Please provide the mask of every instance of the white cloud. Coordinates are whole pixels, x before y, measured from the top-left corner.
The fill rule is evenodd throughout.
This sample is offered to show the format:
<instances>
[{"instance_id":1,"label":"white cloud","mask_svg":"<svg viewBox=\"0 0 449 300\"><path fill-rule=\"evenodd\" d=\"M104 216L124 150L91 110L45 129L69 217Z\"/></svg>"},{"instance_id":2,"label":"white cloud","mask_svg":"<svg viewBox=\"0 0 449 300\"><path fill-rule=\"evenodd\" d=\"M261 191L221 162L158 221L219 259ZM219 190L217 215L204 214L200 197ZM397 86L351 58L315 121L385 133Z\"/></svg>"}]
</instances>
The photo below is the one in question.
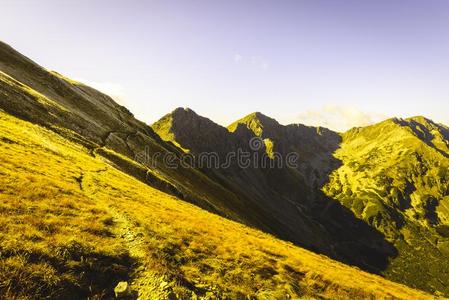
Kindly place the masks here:
<instances>
[{"instance_id":1,"label":"white cloud","mask_svg":"<svg viewBox=\"0 0 449 300\"><path fill-rule=\"evenodd\" d=\"M264 70L268 69L269 65L267 61L263 58L258 56L252 56L248 59L244 59L244 57L240 54L235 54L234 57L234 61L238 63L244 63L249 64L256 67L260 68Z\"/></svg>"},{"instance_id":2,"label":"white cloud","mask_svg":"<svg viewBox=\"0 0 449 300\"><path fill-rule=\"evenodd\" d=\"M243 57L239 54L235 54L234 56L234 60L235 62L239 62L243 60Z\"/></svg>"},{"instance_id":3,"label":"white cloud","mask_svg":"<svg viewBox=\"0 0 449 300\"><path fill-rule=\"evenodd\" d=\"M386 115L373 112L369 112L363 111L355 107L351 106L328 105L316 110L309 110L297 116L297 122L312 126L323 126L340 132L345 131L353 127L364 126L370 125L388 118Z\"/></svg>"},{"instance_id":4,"label":"white cloud","mask_svg":"<svg viewBox=\"0 0 449 300\"><path fill-rule=\"evenodd\" d=\"M126 94L125 89L121 84L109 82L100 82L92 81L84 79L74 79L86 85L96 89L101 92L106 94L112 98L118 103L122 105L126 105Z\"/></svg>"}]
</instances>

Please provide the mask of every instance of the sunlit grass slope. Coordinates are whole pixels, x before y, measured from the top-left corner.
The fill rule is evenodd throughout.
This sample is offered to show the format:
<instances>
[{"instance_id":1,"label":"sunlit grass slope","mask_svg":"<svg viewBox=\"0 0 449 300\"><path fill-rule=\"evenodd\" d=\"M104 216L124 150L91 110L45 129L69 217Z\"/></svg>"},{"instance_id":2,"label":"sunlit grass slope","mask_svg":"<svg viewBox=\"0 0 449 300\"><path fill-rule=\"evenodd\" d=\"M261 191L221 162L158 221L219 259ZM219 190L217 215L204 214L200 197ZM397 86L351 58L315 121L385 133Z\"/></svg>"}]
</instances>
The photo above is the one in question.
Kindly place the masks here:
<instances>
[{"instance_id":1,"label":"sunlit grass slope","mask_svg":"<svg viewBox=\"0 0 449 300\"><path fill-rule=\"evenodd\" d=\"M325 193L352 210L355 215L380 231L393 243L400 253L390 264L384 274L392 280L406 282L411 286L427 290L437 294L449 294L449 128L422 117L416 117L408 119L390 119L375 125L351 130L344 134L341 148L336 151L335 155L343 164L331 174L330 179L324 188Z\"/></svg>"},{"instance_id":2,"label":"sunlit grass slope","mask_svg":"<svg viewBox=\"0 0 449 300\"><path fill-rule=\"evenodd\" d=\"M248 296L260 299L281 299L307 297L337 299L376 298L425 299L431 296L369 274L299 248L265 234L207 212L154 189L115 169L103 158L90 156L86 149L64 139L52 132L0 112L0 298L55 298L64 299L89 297L94 298L111 297L114 286L120 281L129 281L134 291L143 299L174 298L188 299L192 297L242 299Z\"/></svg>"}]
</instances>

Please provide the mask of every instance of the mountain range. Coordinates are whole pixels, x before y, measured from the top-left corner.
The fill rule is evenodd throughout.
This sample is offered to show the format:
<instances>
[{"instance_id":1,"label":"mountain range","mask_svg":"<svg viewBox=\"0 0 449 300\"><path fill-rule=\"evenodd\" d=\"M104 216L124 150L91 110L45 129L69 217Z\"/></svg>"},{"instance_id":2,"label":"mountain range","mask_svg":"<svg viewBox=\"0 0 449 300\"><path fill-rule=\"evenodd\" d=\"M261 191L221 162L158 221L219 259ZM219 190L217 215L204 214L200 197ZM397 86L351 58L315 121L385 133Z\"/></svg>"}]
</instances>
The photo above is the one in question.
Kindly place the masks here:
<instances>
[{"instance_id":1,"label":"mountain range","mask_svg":"<svg viewBox=\"0 0 449 300\"><path fill-rule=\"evenodd\" d=\"M103 93L53 71L48 71L0 41L0 90L2 167L0 171L2 203L0 210L3 225L0 248L0 294L8 298L46 298L112 297L111 292L118 281L127 281L140 298L243 298L278 299L308 297L315 298L412 298L449 297L449 128L422 117L388 119L380 123L339 133L325 128L298 124L284 125L259 112L249 114L225 128L187 108L178 108L150 125L136 119L131 112ZM221 162L240 151L248 153L256 160L244 168L234 159L225 166L198 166L182 167L180 162L186 157L198 158L208 152ZM270 163L293 154L297 155L294 166L260 167L263 161ZM167 157L178 163L176 169L167 164Z\"/></svg>"},{"instance_id":2,"label":"mountain range","mask_svg":"<svg viewBox=\"0 0 449 300\"><path fill-rule=\"evenodd\" d=\"M153 128L161 137L197 154L215 149L226 149L225 153L236 149L228 149L226 145L247 145L254 136L260 137L266 143L262 151L279 153L284 156L291 152L300 154L298 168L264 169L247 169L243 172L238 168L203 170L209 177L223 184L253 206L260 206L265 212L265 218L271 217L276 219L277 223L270 221L271 232L298 245L341 261L427 291L447 291L446 284L449 269L445 258L448 254L449 204L448 176L449 132L447 127L422 117L415 117L407 119L391 119L365 128L355 128L341 134L322 128L309 127L298 124L284 126L260 113L253 113L224 128L196 114L190 110L178 109L154 124Z\"/></svg>"}]
</instances>

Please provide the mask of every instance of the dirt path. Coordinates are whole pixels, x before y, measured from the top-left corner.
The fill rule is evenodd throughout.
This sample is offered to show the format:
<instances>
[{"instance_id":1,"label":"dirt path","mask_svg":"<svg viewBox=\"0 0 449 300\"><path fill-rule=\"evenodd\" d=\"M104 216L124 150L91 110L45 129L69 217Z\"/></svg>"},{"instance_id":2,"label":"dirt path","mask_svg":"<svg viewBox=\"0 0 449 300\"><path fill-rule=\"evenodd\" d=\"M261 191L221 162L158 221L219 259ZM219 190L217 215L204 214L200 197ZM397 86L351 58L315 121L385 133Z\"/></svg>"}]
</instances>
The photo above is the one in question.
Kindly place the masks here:
<instances>
[{"instance_id":1,"label":"dirt path","mask_svg":"<svg viewBox=\"0 0 449 300\"><path fill-rule=\"evenodd\" d=\"M113 224L110 229L116 238L121 240L123 246L128 252L130 257L134 259L136 263L129 275L130 280L128 282L131 291L134 295L136 299L148 300L171 299L176 299L172 290L172 286L166 276L158 274L149 266L147 257L150 251L145 242L148 237L147 233L132 216L124 210L119 208L114 202L104 206L113 219ZM88 176L84 173L75 178L81 189L87 196L93 196L96 192L95 184L90 184L91 176L106 171L108 168L88 172Z\"/></svg>"},{"instance_id":2,"label":"dirt path","mask_svg":"<svg viewBox=\"0 0 449 300\"><path fill-rule=\"evenodd\" d=\"M136 260L138 264L130 276L131 279L129 283L132 291L137 293L137 299L176 299L176 298L171 290L171 286L164 276L158 275L146 266L146 256L149 250L145 248L145 234L142 228L136 224L126 212L121 212L116 208L110 205L109 210L114 220L114 234L123 241L127 248L130 256Z\"/></svg>"}]
</instances>

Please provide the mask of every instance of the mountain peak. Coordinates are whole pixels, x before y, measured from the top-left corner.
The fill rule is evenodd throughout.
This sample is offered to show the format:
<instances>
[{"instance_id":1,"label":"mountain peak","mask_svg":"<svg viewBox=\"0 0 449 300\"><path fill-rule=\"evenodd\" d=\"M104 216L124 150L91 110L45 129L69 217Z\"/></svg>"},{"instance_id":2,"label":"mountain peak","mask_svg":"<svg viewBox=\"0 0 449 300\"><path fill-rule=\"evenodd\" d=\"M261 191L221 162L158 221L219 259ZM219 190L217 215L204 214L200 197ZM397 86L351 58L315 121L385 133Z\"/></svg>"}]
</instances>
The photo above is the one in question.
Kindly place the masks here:
<instances>
[{"instance_id":1,"label":"mountain peak","mask_svg":"<svg viewBox=\"0 0 449 300\"><path fill-rule=\"evenodd\" d=\"M197 118L196 113L192 110L188 108L178 107L171 112L165 115L157 121L151 125L152 129L165 141L175 142L175 137L173 128L175 124L180 122L183 123L196 123L192 120Z\"/></svg>"},{"instance_id":2,"label":"mountain peak","mask_svg":"<svg viewBox=\"0 0 449 300\"><path fill-rule=\"evenodd\" d=\"M276 120L265 115L259 112L254 112L234 122L227 127L230 132L234 132L240 124L244 125L249 129L254 132L255 135L260 136L267 131L272 131L282 126Z\"/></svg>"},{"instance_id":3,"label":"mountain peak","mask_svg":"<svg viewBox=\"0 0 449 300\"><path fill-rule=\"evenodd\" d=\"M254 112L244 117L242 120L245 119L251 119L255 120L256 119L262 122L271 122L279 124L276 120L260 112Z\"/></svg>"},{"instance_id":4,"label":"mountain peak","mask_svg":"<svg viewBox=\"0 0 449 300\"><path fill-rule=\"evenodd\" d=\"M189 108L178 107L173 111L154 123L151 127L164 141L168 141L173 143L184 151L189 151L195 148L206 140L220 137L224 139L224 136L229 133L225 128L209 119L198 114ZM197 133L197 136L192 137L192 132ZM212 148L208 150L216 150ZM213 143L210 143L211 148Z\"/></svg>"},{"instance_id":5,"label":"mountain peak","mask_svg":"<svg viewBox=\"0 0 449 300\"><path fill-rule=\"evenodd\" d=\"M435 131L433 130L440 131L445 131L445 132L449 129L445 125L437 123L430 119L423 116L413 116L415 117L411 117L403 119L394 119L393 121L398 124L404 127L409 127L412 129L420 129L420 131Z\"/></svg>"},{"instance_id":6,"label":"mountain peak","mask_svg":"<svg viewBox=\"0 0 449 300\"><path fill-rule=\"evenodd\" d=\"M262 118L269 118L269 117L258 111L251 113L244 117Z\"/></svg>"},{"instance_id":7,"label":"mountain peak","mask_svg":"<svg viewBox=\"0 0 449 300\"><path fill-rule=\"evenodd\" d=\"M434 121L423 116L412 116L414 117L407 118L404 120L410 123L413 123L422 125L426 127L436 127L441 125L434 122Z\"/></svg>"},{"instance_id":8,"label":"mountain peak","mask_svg":"<svg viewBox=\"0 0 449 300\"><path fill-rule=\"evenodd\" d=\"M433 121L421 115L416 115L418 116L415 116L411 117L405 119L409 121L424 122L431 122Z\"/></svg>"},{"instance_id":9,"label":"mountain peak","mask_svg":"<svg viewBox=\"0 0 449 300\"><path fill-rule=\"evenodd\" d=\"M151 126L164 140L170 140L167 135L169 134L174 123L179 122L186 123L184 122L192 123L190 122L196 123L194 120L202 118L202 117L195 113L192 109L185 107L178 107L171 112L167 114L157 121Z\"/></svg>"},{"instance_id":10,"label":"mountain peak","mask_svg":"<svg viewBox=\"0 0 449 300\"><path fill-rule=\"evenodd\" d=\"M177 107L177 108L173 110L170 114L173 115L197 115L196 112L191 109L187 107Z\"/></svg>"}]
</instances>

